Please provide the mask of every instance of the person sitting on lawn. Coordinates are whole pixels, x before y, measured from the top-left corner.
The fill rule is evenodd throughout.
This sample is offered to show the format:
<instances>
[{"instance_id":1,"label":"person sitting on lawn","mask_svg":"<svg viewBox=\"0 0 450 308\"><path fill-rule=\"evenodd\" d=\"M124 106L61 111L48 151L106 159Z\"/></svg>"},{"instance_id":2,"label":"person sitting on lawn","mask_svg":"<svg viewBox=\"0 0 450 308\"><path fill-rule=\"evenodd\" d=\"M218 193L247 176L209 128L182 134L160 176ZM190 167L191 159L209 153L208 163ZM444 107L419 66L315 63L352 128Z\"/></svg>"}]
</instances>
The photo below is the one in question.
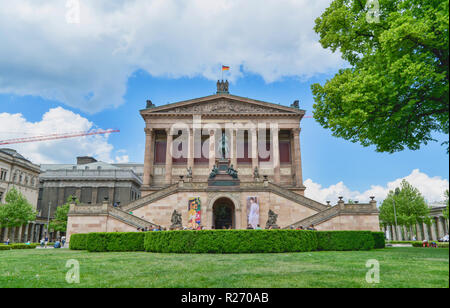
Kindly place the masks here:
<instances>
[{"instance_id":1,"label":"person sitting on lawn","mask_svg":"<svg viewBox=\"0 0 450 308\"><path fill-rule=\"evenodd\" d=\"M59 240L60 239L57 239L54 244L54 248L61 248L61 244Z\"/></svg>"}]
</instances>

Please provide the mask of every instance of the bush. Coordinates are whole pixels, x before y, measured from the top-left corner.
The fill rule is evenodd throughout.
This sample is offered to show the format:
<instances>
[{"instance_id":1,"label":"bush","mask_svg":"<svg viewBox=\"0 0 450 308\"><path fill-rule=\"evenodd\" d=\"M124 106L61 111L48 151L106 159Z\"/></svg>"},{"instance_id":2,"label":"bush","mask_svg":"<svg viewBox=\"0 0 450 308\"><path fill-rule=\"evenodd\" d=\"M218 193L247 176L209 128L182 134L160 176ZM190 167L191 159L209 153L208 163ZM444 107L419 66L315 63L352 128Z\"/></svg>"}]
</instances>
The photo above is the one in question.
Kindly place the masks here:
<instances>
[{"instance_id":1,"label":"bush","mask_svg":"<svg viewBox=\"0 0 450 308\"><path fill-rule=\"evenodd\" d=\"M19 249L34 249L39 245L35 243L30 244L30 245L18 243L19 244L1 245L0 246L0 250L4 250Z\"/></svg>"},{"instance_id":2,"label":"bush","mask_svg":"<svg viewBox=\"0 0 450 308\"><path fill-rule=\"evenodd\" d=\"M318 243L318 250L333 251L341 251L364 250L369 250L375 248L375 243L374 239L373 232L367 231L317 231Z\"/></svg>"},{"instance_id":3,"label":"bush","mask_svg":"<svg viewBox=\"0 0 450 308\"><path fill-rule=\"evenodd\" d=\"M438 242L434 241L437 244L437 248L449 248L449 243L447 242ZM412 246L415 247L423 247L423 243L421 242L412 242ZM431 244L432 241L429 241L429 244ZM427 248L426 246L425 248Z\"/></svg>"},{"instance_id":4,"label":"bush","mask_svg":"<svg viewBox=\"0 0 450 308\"><path fill-rule=\"evenodd\" d=\"M145 233L141 232L132 232L122 233L117 232L113 233L89 233L87 239L87 250L91 252L121 251L144 251L144 239Z\"/></svg>"},{"instance_id":5,"label":"bush","mask_svg":"<svg viewBox=\"0 0 450 308\"><path fill-rule=\"evenodd\" d=\"M280 230L204 230L200 231L177 231L149 232L145 233L145 250L151 252L176 253L266 253L295 252L312 251L317 249L317 239L314 231Z\"/></svg>"},{"instance_id":6,"label":"bush","mask_svg":"<svg viewBox=\"0 0 450 308\"><path fill-rule=\"evenodd\" d=\"M87 242L88 234L72 234L70 237L69 248L72 250L87 250Z\"/></svg>"},{"instance_id":7,"label":"bush","mask_svg":"<svg viewBox=\"0 0 450 308\"><path fill-rule=\"evenodd\" d=\"M385 248L386 241L385 240L385 236L384 232L372 232L372 233L374 240L375 244L374 248L376 249Z\"/></svg>"}]
</instances>

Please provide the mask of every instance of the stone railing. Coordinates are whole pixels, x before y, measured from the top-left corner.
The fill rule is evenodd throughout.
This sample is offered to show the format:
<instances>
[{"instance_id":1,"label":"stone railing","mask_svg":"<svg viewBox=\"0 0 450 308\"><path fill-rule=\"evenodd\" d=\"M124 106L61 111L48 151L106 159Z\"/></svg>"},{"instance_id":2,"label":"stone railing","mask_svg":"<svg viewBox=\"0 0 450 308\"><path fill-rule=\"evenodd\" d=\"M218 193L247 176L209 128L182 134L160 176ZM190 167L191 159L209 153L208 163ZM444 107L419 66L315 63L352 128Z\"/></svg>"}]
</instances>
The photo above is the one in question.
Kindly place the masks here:
<instances>
[{"instance_id":1,"label":"stone railing","mask_svg":"<svg viewBox=\"0 0 450 308\"><path fill-rule=\"evenodd\" d=\"M174 193L178 190L178 186L179 184L177 183L145 196L137 200L122 207L121 208L122 210L127 212L138 208L144 206L149 203L156 201L170 195Z\"/></svg>"},{"instance_id":2,"label":"stone railing","mask_svg":"<svg viewBox=\"0 0 450 308\"><path fill-rule=\"evenodd\" d=\"M323 222L340 215L347 214L355 215L360 214L373 214L378 213L376 206L376 202L371 203L367 204L344 204L343 202L336 205L318 213L295 223L288 226L287 229L291 226L296 227L302 226L307 227L311 225L317 225Z\"/></svg>"},{"instance_id":3,"label":"stone railing","mask_svg":"<svg viewBox=\"0 0 450 308\"><path fill-rule=\"evenodd\" d=\"M135 216L121 210L120 209L109 206L108 209L108 213L113 217L124 222L134 226L136 227L143 228L147 227L150 228L157 227L157 225Z\"/></svg>"},{"instance_id":4,"label":"stone railing","mask_svg":"<svg viewBox=\"0 0 450 308\"><path fill-rule=\"evenodd\" d=\"M269 183L267 187L268 188L273 192L287 199L289 199L295 202L315 210L319 211L323 211L329 209L330 207L328 206L313 200L298 194L286 189L272 183Z\"/></svg>"},{"instance_id":5,"label":"stone railing","mask_svg":"<svg viewBox=\"0 0 450 308\"><path fill-rule=\"evenodd\" d=\"M157 225L143 219L139 218L124 211L119 209L105 203L100 205L79 205L71 204L68 216L89 215L93 215L97 216L101 215L110 216L130 225L141 228L150 227L152 228L157 226Z\"/></svg>"}]
</instances>

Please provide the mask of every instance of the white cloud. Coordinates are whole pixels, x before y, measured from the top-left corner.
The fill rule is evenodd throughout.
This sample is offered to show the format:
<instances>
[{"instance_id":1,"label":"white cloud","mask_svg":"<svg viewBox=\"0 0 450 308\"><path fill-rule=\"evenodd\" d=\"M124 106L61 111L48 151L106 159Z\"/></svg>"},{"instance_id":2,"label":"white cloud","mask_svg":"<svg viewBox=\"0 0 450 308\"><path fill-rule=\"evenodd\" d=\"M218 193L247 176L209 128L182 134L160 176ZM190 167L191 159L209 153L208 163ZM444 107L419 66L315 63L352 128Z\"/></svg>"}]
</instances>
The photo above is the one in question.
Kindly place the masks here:
<instances>
[{"instance_id":1,"label":"white cloud","mask_svg":"<svg viewBox=\"0 0 450 308\"><path fill-rule=\"evenodd\" d=\"M113 162L112 156L113 150L113 146L108 142L109 134L104 135L96 135L46 141L26 143L22 143L0 146L12 148L16 150L34 163L40 164L43 163L75 163L76 156L82 156L86 155L93 156L99 160L107 162ZM45 113L39 122L30 122L25 119L22 114L0 113L0 140L4 140L14 138L41 136L54 134L69 133L87 131L96 128L94 124L85 118L61 107L51 109ZM128 155L116 156L116 161L123 162L128 159Z\"/></svg>"},{"instance_id":2,"label":"white cloud","mask_svg":"<svg viewBox=\"0 0 450 308\"><path fill-rule=\"evenodd\" d=\"M336 204L339 196L343 196L345 201L349 199L356 200L365 203L369 201L370 196L375 196L375 198L380 204L386 197L390 190L394 190L396 187L400 187L400 183L404 179L419 190L427 201L430 203L436 202L444 200L444 191L449 188L449 181L440 177L431 177L424 173L419 171L419 169L414 169L408 176L389 182L384 186L377 185L373 185L367 190L363 192L354 191L349 188L342 182L332 185L327 188L322 187L320 184L314 182L310 179L308 179L303 183L307 187L305 191L305 196L323 203L330 200L332 205Z\"/></svg>"},{"instance_id":3,"label":"white cloud","mask_svg":"<svg viewBox=\"0 0 450 308\"><path fill-rule=\"evenodd\" d=\"M188 1L166 0L81 0L80 24L67 23L66 18L68 11L65 0L22 0L18 1L1 1L0 20L0 34L2 41L0 52L0 93L29 94L59 101L89 112L97 112L105 108L118 106L122 103L128 77L140 68L155 76L181 77L203 76L213 80L220 76L220 64L231 65L229 80L234 80L241 75L240 67L249 72L260 74L268 83L286 76L297 76L305 78L340 67L343 63L338 54L333 54L320 46L317 35L313 31L314 19L319 16L329 4L331 0L267 0L263 3L259 0L194 0Z\"/></svg>"}]
</instances>

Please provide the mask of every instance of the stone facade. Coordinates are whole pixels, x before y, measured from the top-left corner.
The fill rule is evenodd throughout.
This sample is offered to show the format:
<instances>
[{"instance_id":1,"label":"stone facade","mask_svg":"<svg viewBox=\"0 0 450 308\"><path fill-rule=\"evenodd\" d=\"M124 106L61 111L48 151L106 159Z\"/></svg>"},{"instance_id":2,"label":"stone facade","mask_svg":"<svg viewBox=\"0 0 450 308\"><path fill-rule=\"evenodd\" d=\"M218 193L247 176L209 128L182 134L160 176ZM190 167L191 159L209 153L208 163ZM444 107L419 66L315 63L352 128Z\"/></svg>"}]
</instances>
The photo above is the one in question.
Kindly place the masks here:
<instances>
[{"instance_id":1,"label":"stone facade","mask_svg":"<svg viewBox=\"0 0 450 308\"><path fill-rule=\"evenodd\" d=\"M78 157L76 165L64 164L49 164L41 166L42 172L39 179L40 183L39 199L37 208L39 217L43 219L47 218L49 214L53 217L57 207L67 202L68 196L75 196L81 203L90 204L101 204L106 199L112 204L119 204L125 205L141 197L140 188L142 182L141 178L132 170L138 168L139 164L133 164L127 168L127 164L121 164L121 167L97 161L93 158L89 157Z\"/></svg>"},{"instance_id":2,"label":"stone facade","mask_svg":"<svg viewBox=\"0 0 450 308\"><path fill-rule=\"evenodd\" d=\"M39 166L29 161L16 151L12 149L0 148L0 204L5 202L6 193L13 187L23 194L27 200L33 207L35 209L37 208L39 176L40 172ZM30 240L34 241L42 235L44 231L43 225L38 222L29 222L28 224L21 227L9 228L0 228L0 241L5 241L9 238L11 242L24 242Z\"/></svg>"},{"instance_id":3,"label":"stone facade","mask_svg":"<svg viewBox=\"0 0 450 308\"><path fill-rule=\"evenodd\" d=\"M170 228L173 211L180 212L183 226L187 226L192 214L188 208L189 200L195 198L201 205L201 212L196 214L203 227L208 229L221 225L231 228L242 229L248 227L249 204L258 200L258 223L262 228L266 225L269 209L278 215L277 225L282 228L314 225L321 230L379 230L378 211L374 200L367 204L347 205L340 202L334 207L304 197L305 186L303 185L300 124L305 112L299 108L298 101L289 107L232 95L221 87L215 95L170 104L157 107L148 100L146 109L139 111L145 122L145 147L142 194L140 199L114 209L116 214L121 213L119 221L111 228L103 216L100 224L95 222L99 214L78 211L75 206L69 214L69 234L117 228L121 230L143 227L148 224ZM111 211L103 210L102 215L112 217ZM218 174L214 170L218 165L224 167ZM239 179L231 178L236 170ZM90 222L82 225L83 218Z\"/></svg>"}]
</instances>

